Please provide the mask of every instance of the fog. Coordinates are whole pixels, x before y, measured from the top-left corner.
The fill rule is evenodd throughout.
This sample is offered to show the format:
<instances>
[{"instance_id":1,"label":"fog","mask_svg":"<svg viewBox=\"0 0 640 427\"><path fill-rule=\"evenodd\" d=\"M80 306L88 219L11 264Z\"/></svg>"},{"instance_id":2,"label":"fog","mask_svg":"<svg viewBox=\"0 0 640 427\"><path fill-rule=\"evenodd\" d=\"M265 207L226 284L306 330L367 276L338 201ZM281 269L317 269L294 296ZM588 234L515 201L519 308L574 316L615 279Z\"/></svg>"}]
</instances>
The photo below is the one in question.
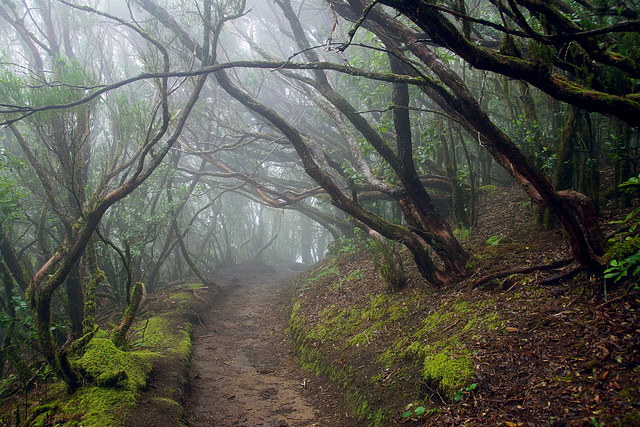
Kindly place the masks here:
<instances>
[{"instance_id":1,"label":"fog","mask_svg":"<svg viewBox=\"0 0 640 427\"><path fill-rule=\"evenodd\" d=\"M468 65L451 46L436 37L428 38L405 14L378 4L367 19L357 21L365 12L347 3L322 0L288 1L96 1L82 5L61 1L27 0L21 3L7 0L0 8L0 45L2 66L1 111L3 163L10 188L2 202L11 218L7 232L36 272L65 241L79 244L69 265L81 258L89 237L80 237L79 229L103 236L97 249L111 279L122 287L133 280L166 282L195 274L204 276L219 267L250 261L311 264L323 258L331 241L370 230L407 245L426 279L438 282L446 274L464 275L465 254L452 229L472 227L477 218L478 189L483 185L508 183L514 176L534 200L557 197L547 191L543 173L555 163L554 150L562 125L553 109L542 108L531 114L534 99L547 99L545 93ZM476 28L477 45L494 46L502 40L496 25ZM480 20L500 17L489 1L466 4ZM124 279L117 258L127 258L132 277ZM468 31L458 18L450 18L448 31ZM535 159L534 166L513 159L521 150ZM536 122L535 132L524 129L522 120ZM616 127L603 118L602 127Z\"/></svg>"}]
</instances>

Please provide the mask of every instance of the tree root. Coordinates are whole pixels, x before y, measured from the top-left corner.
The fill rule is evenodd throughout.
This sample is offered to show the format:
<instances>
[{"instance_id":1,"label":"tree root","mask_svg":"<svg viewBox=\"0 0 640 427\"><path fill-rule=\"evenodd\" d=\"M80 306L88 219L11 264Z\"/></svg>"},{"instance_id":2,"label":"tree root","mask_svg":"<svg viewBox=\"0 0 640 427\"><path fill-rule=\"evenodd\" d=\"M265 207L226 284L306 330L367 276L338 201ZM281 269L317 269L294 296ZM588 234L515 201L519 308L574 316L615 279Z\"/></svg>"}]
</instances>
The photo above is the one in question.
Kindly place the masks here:
<instances>
[{"instance_id":1,"label":"tree root","mask_svg":"<svg viewBox=\"0 0 640 427\"><path fill-rule=\"evenodd\" d=\"M568 259L553 262L550 264L545 264L526 267L522 267L509 270L502 271L487 275L477 280L473 284L473 286L476 287L492 280L508 276L514 274L521 274L530 273L536 271L540 271L557 269L565 266L569 264L574 261L573 257Z\"/></svg>"}]
</instances>

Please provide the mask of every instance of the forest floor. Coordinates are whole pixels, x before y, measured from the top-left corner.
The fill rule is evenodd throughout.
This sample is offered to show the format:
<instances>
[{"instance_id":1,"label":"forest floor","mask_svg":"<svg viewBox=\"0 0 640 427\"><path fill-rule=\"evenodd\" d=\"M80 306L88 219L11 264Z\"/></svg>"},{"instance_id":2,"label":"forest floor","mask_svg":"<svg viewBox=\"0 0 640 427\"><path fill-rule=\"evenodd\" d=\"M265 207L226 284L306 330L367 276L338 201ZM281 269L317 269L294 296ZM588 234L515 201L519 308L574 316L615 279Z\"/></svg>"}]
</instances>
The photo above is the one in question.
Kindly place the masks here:
<instances>
[{"instance_id":1,"label":"forest floor","mask_svg":"<svg viewBox=\"0 0 640 427\"><path fill-rule=\"evenodd\" d=\"M304 365L342 380L344 394L350 397L349 411L371 425L502 426L640 426L640 293L637 285L607 286L581 272L558 282L545 280L572 270L576 264L525 274L512 274L480 284L479 279L495 273L572 258L561 231L543 231L535 224L533 208L521 188L491 188L482 198L478 226L460 240L471 255L474 274L462 283L436 288L423 282L408 254L404 254L408 284L401 292L390 293L381 283L364 247L336 246L331 256L297 279L295 340ZM611 232L611 220L624 218L625 212L611 210L602 217L604 233Z\"/></svg>"},{"instance_id":2,"label":"forest floor","mask_svg":"<svg viewBox=\"0 0 640 427\"><path fill-rule=\"evenodd\" d=\"M437 289L425 283L405 253L408 286L400 293L391 293L383 286L364 247L350 244L334 248L334 255L298 276L287 268L251 264L220 270L214 280L222 289L217 296L211 293L213 304L195 323L193 358L185 404L189 424L196 426L308 426L407 425L604 426L640 426L640 293L625 286L603 290L602 285L582 273L561 282L544 283L545 279L570 270L571 265L552 270L515 274L479 285L477 279L492 273L571 258L561 231L541 231L534 223L532 206L518 188L494 189L482 202L479 226L462 239L476 269L468 281ZM445 359L442 377L427 375L427 366L436 358ZM466 373L446 386L447 376L457 369ZM603 224L608 232L610 218L605 215ZM457 368L467 362L470 371Z\"/></svg>"},{"instance_id":3,"label":"forest floor","mask_svg":"<svg viewBox=\"0 0 640 427\"><path fill-rule=\"evenodd\" d=\"M161 426L330 427L353 426L590 426L640 426L640 288L637 282L606 286L582 272L559 281L546 280L574 269L571 263L552 269L513 274L481 283L479 279L495 273L571 259L562 231L543 231L535 224L532 206L520 188L486 188L481 201L478 226L457 235L470 255L471 278L463 282L436 288L424 282L406 250L402 254L408 284L399 292L390 292L382 283L364 242L355 239L336 242L324 260L299 274L296 264L273 266L255 262L217 270L212 278L218 289L194 283L173 285L148 296L130 345L152 362L150 381L141 396L127 388L82 387L68 403L61 384L38 383L29 398L28 425L88 425ZM89 422L104 411L82 397L93 393L101 403L104 392L114 399L106 421ZM627 213L607 206L602 217L603 232L610 233ZM17 416L18 399L12 396L0 410L0 424Z\"/></svg>"}]
</instances>

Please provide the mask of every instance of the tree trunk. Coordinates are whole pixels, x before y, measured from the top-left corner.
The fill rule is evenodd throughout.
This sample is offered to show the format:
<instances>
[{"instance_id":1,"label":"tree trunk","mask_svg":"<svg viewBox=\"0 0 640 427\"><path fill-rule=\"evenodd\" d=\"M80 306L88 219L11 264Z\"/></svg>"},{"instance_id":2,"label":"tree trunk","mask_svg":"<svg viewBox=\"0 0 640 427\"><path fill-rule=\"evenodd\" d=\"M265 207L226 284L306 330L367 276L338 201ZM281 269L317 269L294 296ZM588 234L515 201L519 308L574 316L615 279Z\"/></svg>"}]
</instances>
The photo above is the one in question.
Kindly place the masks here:
<instances>
[{"instance_id":1,"label":"tree trunk","mask_svg":"<svg viewBox=\"0 0 640 427\"><path fill-rule=\"evenodd\" d=\"M67 298L69 315L71 322L73 338L75 339L79 338L83 333L83 321L85 313L85 303L80 266L78 262L71 270L69 275L65 281L65 285Z\"/></svg>"},{"instance_id":2,"label":"tree trunk","mask_svg":"<svg viewBox=\"0 0 640 427\"><path fill-rule=\"evenodd\" d=\"M373 9L369 14L366 22L370 20L381 26L387 31L394 30L397 39L433 71L447 89L443 87L437 91L439 96L432 99L447 110L452 108L478 133L480 144L485 147L492 156L525 190L535 203L549 206L558 217L565 231L575 259L593 273L599 275L603 273L606 263L600 255L604 252L602 246L592 246L591 242L600 241L597 237L590 235L593 227L581 227L579 213L572 208L580 204L578 200L572 200L574 195L559 195L545 177L517 147L488 117L461 79L422 43L418 42L414 33L387 15ZM412 10L408 10L403 3L400 10L424 28L426 22L419 19L424 15L418 15ZM350 4L357 4L360 12L363 8L360 0L349 0ZM386 1L391 6L398 6L404 2ZM374 32L378 31L377 26L371 26Z\"/></svg>"}]
</instances>

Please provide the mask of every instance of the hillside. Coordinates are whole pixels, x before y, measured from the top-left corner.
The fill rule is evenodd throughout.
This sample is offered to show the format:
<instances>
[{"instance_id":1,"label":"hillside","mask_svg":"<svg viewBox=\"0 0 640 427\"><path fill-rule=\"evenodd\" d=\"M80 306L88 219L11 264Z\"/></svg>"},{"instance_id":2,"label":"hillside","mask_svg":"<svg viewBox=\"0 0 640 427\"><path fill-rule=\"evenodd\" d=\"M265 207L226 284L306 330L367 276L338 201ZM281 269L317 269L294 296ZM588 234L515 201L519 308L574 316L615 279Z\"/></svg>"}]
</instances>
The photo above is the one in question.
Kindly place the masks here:
<instances>
[{"instance_id":1,"label":"hillside","mask_svg":"<svg viewBox=\"0 0 640 427\"><path fill-rule=\"evenodd\" d=\"M396 294L384 288L362 242L346 240L332 247L332 255L297 279L289 323L300 362L305 369L317 373L325 383L315 389L320 396L336 393L345 397L342 410L367 425L500 425L517 426L562 425L619 426L640 425L640 353L639 293L637 287L621 286L604 290L601 282L579 273L561 281L542 282L547 278L570 271L573 267L513 275L477 284L478 279L496 271L549 263L571 257L560 231L543 232L534 224L533 209L520 189L492 189L485 195L478 227L464 240L476 272L464 283L438 288L425 284L404 252L409 285Z\"/></svg>"}]
</instances>

